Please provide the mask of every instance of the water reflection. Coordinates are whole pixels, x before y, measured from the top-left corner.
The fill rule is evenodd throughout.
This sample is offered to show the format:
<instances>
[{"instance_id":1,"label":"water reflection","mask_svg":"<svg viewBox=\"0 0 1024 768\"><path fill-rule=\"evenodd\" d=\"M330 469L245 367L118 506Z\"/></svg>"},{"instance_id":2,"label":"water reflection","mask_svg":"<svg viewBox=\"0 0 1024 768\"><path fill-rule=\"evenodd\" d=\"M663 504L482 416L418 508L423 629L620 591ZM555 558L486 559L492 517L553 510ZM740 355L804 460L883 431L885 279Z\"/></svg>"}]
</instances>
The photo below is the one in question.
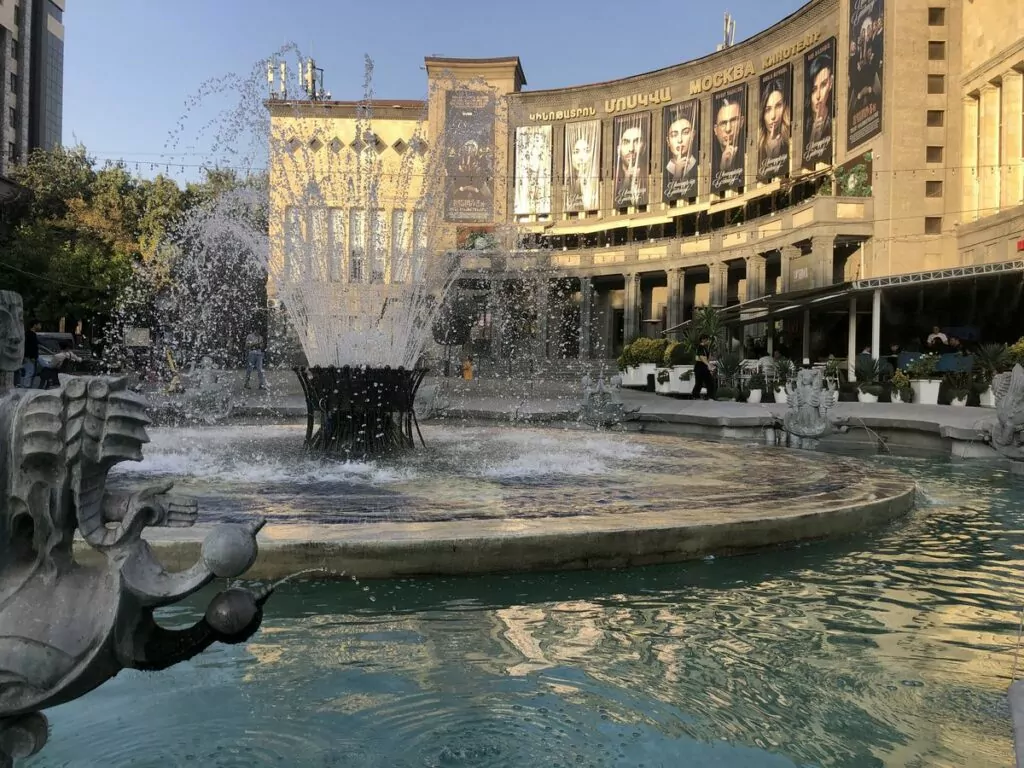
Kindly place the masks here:
<instances>
[{"instance_id":1,"label":"water reflection","mask_svg":"<svg viewBox=\"0 0 1024 768\"><path fill-rule=\"evenodd\" d=\"M1012 763L1009 716L1004 696L1012 666L1021 588L1024 482L991 465L885 460L919 480L927 504L908 519L876 534L741 558L623 571L415 581L314 583L282 586L260 634L244 649L223 649L162 676L126 675L83 700L52 711L52 743L28 766L87 765L200 765L427 766L637 765L806 766L1003 766ZM139 758L139 745L153 749L154 758Z\"/></svg>"}]
</instances>

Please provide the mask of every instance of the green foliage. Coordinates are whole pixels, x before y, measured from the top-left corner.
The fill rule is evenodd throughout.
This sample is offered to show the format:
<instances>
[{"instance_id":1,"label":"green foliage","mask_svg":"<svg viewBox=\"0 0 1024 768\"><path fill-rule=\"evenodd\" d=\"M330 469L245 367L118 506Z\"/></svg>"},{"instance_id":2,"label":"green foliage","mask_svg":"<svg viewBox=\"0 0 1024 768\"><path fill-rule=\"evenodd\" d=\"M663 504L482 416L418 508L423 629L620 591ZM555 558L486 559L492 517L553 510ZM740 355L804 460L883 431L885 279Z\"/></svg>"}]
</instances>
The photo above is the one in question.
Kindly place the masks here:
<instances>
[{"instance_id":1,"label":"green foliage","mask_svg":"<svg viewBox=\"0 0 1024 768\"><path fill-rule=\"evenodd\" d=\"M669 342L665 339L637 338L625 347L618 359L619 370L624 370L628 367L646 364L662 365Z\"/></svg>"},{"instance_id":2,"label":"green foliage","mask_svg":"<svg viewBox=\"0 0 1024 768\"><path fill-rule=\"evenodd\" d=\"M909 379L914 380L927 380L935 378L936 369L938 365L939 360L937 355L930 353L925 353L911 361L906 367L906 372Z\"/></svg>"},{"instance_id":3,"label":"green foliage","mask_svg":"<svg viewBox=\"0 0 1024 768\"><path fill-rule=\"evenodd\" d=\"M900 398L905 403L912 402L913 392L908 376L902 371L896 369L891 379L891 385L893 390L898 393Z\"/></svg>"},{"instance_id":4,"label":"green foliage","mask_svg":"<svg viewBox=\"0 0 1024 768\"><path fill-rule=\"evenodd\" d=\"M855 375L861 391L868 392L867 388L876 384L879 376L879 361L864 354L856 356L855 365Z\"/></svg>"},{"instance_id":5,"label":"green foliage","mask_svg":"<svg viewBox=\"0 0 1024 768\"><path fill-rule=\"evenodd\" d=\"M669 342L666 347L661 364L665 367L692 365L695 359L694 352L685 342Z\"/></svg>"},{"instance_id":6,"label":"green foliage","mask_svg":"<svg viewBox=\"0 0 1024 768\"><path fill-rule=\"evenodd\" d=\"M965 371L949 372L943 376L943 380L948 390L950 397L956 399L965 399L971 390L971 374Z\"/></svg>"},{"instance_id":7,"label":"green foliage","mask_svg":"<svg viewBox=\"0 0 1024 768\"><path fill-rule=\"evenodd\" d=\"M748 390L764 390L766 387L766 380L764 376L761 372L754 372L749 378L747 385Z\"/></svg>"},{"instance_id":8,"label":"green foliage","mask_svg":"<svg viewBox=\"0 0 1024 768\"><path fill-rule=\"evenodd\" d=\"M775 374L774 390L780 392L784 390L787 383L793 378L795 369L792 361L786 358L780 358L774 362Z\"/></svg>"},{"instance_id":9,"label":"green foliage","mask_svg":"<svg viewBox=\"0 0 1024 768\"><path fill-rule=\"evenodd\" d=\"M1007 349L1008 358L1007 362L1007 366L1010 370L1016 365L1024 365L1024 336Z\"/></svg>"},{"instance_id":10,"label":"green foliage","mask_svg":"<svg viewBox=\"0 0 1024 768\"><path fill-rule=\"evenodd\" d=\"M657 370L656 380L658 384L664 384L670 381L671 376L671 372L666 368L661 368Z\"/></svg>"},{"instance_id":11,"label":"green foliage","mask_svg":"<svg viewBox=\"0 0 1024 768\"><path fill-rule=\"evenodd\" d=\"M719 356L717 364L717 370L718 378L724 388L734 388L741 369L742 361L741 357L737 352L729 351Z\"/></svg>"}]
</instances>

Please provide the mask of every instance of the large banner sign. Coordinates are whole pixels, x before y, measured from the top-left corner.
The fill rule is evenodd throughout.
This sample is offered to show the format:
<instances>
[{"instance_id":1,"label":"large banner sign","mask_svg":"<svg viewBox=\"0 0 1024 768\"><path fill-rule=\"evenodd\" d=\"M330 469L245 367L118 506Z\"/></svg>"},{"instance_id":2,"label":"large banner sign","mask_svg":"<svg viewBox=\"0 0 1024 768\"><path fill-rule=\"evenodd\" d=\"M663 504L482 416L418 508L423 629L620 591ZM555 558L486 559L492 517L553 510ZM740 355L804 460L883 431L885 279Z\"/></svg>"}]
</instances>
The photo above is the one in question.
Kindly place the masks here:
<instances>
[{"instance_id":1,"label":"large banner sign","mask_svg":"<svg viewBox=\"0 0 1024 768\"><path fill-rule=\"evenodd\" d=\"M763 74L760 78L760 89L759 94L760 114L758 130L758 156L757 177L759 181L766 183L776 178L788 176L790 167L790 155L792 124L792 67L788 64Z\"/></svg>"},{"instance_id":2,"label":"large banner sign","mask_svg":"<svg viewBox=\"0 0 1024 768\"><path fill-rule=\"evenodd\" d=\"M700 142L699 101L695 99L686 102L665 107L663 111L663 126L666 160L663 179L663 201L668 202L697 196L697 186Z\"/></svg>"},{"instance_id":3,"label":"large banner sign","mask_svg":"<svg viewBox=\"0 0 1024 768\"><path fill-rule=\"evenodd\" d=\"M830 38L807 53L804 58L803 137L802 166L812 171L818 163L831 164L833 159L834 80L836 53L836 38Z\"/></svg>"},{"instance_id":4,"label":"large banner sign","mask_svg":"<svg viewBox=\"0 0 1024 768\"><path fill-rule=\"evenodd\" d=\"M746 132L747 85L743 83L712 94L712 115L714 140L712 150L711 193L720 194L729 189L744 187L744 176Z\"/></svg>"},{"instance_id":5,"label":"large banner sign","mask_svg":"<svg viewBox=\"0 0 1024 768\"><path fill-rule=\"evenodd\" d=\"M613 124L613 143L615 152L614 191L613 204L614 208L633 207L647 205L649 200L648 188L650 161L651 114L646 112L615 117Z\"/></svg>"},{"instance_id":6,"label":"large banner sign","mask_svg":"<svg viewBox=\"0 0 1024 768\"><path fill-rule=\"evenodd\" d=\"M884 0L850 0L850 45L848 69L849 83L849 97L847 121L847 150L851 149L864 143L881 132L882 124L882 111L884 38Z\"/></svg>"},{"instance_id":7,"label":"large banner sign","mask_svg":"<svg viewBox=\"0 0 1024 768\"><path fill-rule=\"evenodd\" d=\"M583 122L569 123L565 125L564 159L564 190L565 194L564 209L569 212L588 211L597 211L600 207L600 174L601 120L592 120Z\"/></svg>"},{"instance_id":8,"label":"large banner sign","mask_svg":"<svg viewBox=\"0 0 1024 768\"><path fill-rule=\"evenodd\" d=\"M445 127L446 145L446 159L445 220L451 222L490 222L493 218L493 154L495 126L495 101L493 95L486 92L467 90L451 90L446 93Z\"/></svg>"},{"instance_id":9,"label":"large banner sign","mask_svg":"<svg viewBox=\"0 0 1024 768\"><path fill-rule=\"evenodd\" d=\"M549 124L540 126L526 126L516 128L514 211L515 215L546 215L551 213L552 185L551 171L552 165L552 128Z\"/></svg>"}]
</instances>

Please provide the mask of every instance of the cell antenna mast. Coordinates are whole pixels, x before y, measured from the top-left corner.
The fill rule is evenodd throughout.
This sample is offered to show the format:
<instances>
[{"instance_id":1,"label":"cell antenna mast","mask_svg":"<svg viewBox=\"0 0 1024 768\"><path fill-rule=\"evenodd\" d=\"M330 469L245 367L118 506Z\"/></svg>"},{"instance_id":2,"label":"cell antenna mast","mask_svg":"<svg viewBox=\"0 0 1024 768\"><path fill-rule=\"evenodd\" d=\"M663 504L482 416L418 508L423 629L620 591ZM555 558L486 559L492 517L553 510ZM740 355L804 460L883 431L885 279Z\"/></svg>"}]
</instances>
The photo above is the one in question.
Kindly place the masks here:
<instances>
[{"instance_id":1,"label":"cell antenna mast","mask_svg":"<svg viewBox=\"0 0 1024 768\"><path fill-rule=\"evenodd\" d=\"M731 47L733 45L735 36L735 19L728 11L724 15L724 38L723 43L719 44L716 49L718 51Z\"/></svg>"}]
</instances>

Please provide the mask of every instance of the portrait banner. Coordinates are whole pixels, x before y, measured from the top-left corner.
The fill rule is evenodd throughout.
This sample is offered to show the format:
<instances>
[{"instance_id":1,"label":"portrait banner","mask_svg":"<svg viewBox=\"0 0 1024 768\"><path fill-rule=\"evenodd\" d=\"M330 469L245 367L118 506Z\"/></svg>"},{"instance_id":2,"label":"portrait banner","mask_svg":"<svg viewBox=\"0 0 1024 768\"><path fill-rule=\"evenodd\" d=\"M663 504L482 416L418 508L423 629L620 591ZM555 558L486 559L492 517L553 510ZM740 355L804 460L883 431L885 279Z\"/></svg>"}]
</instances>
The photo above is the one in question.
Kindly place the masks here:
<instances>
[{"instance_id":1,"label":"portrait banner","mask_svg":"<svg viewBox=\"0 0 1024 768\"><path fill-rule=\"evenodd\" d=\"M648 204L649 198L650 145L651 131L651 112L618 116L613 121L613 145L615 149L615 161L613 207L618 208L643 206Z\"/></svg>"},{"instance_id":2,"label":"portrait banner","mask_svg":"<svg viewBox=\"0 0 1024 768\"><path fill-rule=\"evenodd\" d=\"M850 44L848 70L849 88L847 119L847 150L852 149L866 142L882 131L882 113L884 42L884 0L850 0Z\"/></svg>"},{"instance_id":3,"label":"portrait banner","mask_svg":"<svg viewBox=\"0 0 1024 768\"><path fill-rule=\"evenodd\" d=\"M446 93L445 114L446 177L444 219L450 222L490 222L494 216L493 154L495 127L495 99L491 93L471 90L451 90Z\"/></svg>"},{"instance_id":4,"label":"portrait banner","mask_svg":"<svg viewBox=\"0 0 1024 768\"><path fill-rule=\"evenodd\" d=\"M695 99L683 103L666 106L663 110L663 137L665 144L665 162L663 177L663 201L667 202L696 197L700 154L700 118L699 101Z\"/></svg>"},{"instance_id":5,"label":"portrait banner","mask_svg":"<svg viewBox=\"0 0 1024 768\"><path fill-rule=\"evenodd\" d=\"M596 120L565 124L564 159L564 208L566 212L595 211L600 208L601 121Z\"/></svg>"},{"instance_id":6,"label":"portrait banner","mask_svg":"<svg viewBox=\"0 0 1024 768\"><path fill-rule=\"evenodd\" d=\"M714 140L712 150L711 193L720 194L729 189L742 188L745 184L744 176L746 137L747 84L743 83L712 94L712 111Z\"/></svg>"},{"instance_id":7,"label":"portrait banner","mask_svg":"<svg viewBox=\"0 0 1024 768\"><path fill-rule=\"evenodd\" d=\"M515 133L516 146L515 159L514 214L519 215L547 215L551 213L552 181L552 127L549 125L517 127Z\"/></svg>"},{"instance_id":8,"label":"portrait banner","mask_svg":"<svg viewBox=\"0 0 1024 768\"><path fill-rule=\"evenodd\" d=\"M836 41L833 36L804 55L803 135L802 166L812 171L818 163L831 164L833 160L834 81L836 52Z\"/></svg>"},{"instance_id":9,"label":"portrait banner","mask_svg":"<svg viewBox=\"0 0 1024 768\"><path fill-rule=\"evenodd\" d=\"M764 74L760 77L758 143L757 179L764 183L789 175L792 127L792 66L787 64Z\"/></svg>"}]
</instances>

